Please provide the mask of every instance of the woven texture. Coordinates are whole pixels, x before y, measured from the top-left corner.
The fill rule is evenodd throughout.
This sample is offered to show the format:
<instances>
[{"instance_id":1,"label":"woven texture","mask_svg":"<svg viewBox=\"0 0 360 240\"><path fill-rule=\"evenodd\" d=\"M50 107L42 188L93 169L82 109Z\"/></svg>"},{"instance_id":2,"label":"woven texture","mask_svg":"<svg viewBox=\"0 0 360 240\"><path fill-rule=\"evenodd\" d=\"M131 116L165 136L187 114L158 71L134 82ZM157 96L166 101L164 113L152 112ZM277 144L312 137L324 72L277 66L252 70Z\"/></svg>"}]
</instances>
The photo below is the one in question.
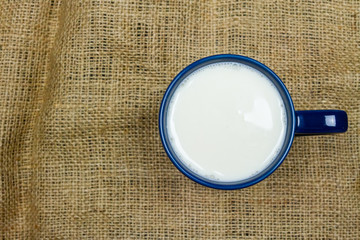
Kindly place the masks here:
<instances>
[{"instance_id":1,"label":"woven texture","mask_svg":"<svg viewBox=\"0 0 360 240\"><path fill-rule=\"evenodd\" d=\"M297 0L232 1L228 0L195 1L61 0L44 1L28 0L8 1L0 0L0 191L0 239L296 239L360 239L360 2L356 0L331 1ZM200 58L218 53L228 53L245 55L263 62L277 73L289 89L297 110L320 109L341 109L347 111L349 118L349 131L344 134L296 138L289 155L277 171L264 181L247 189L232 191L223 191L206 188L189 180L177 170L166 156L160 141L157 124L159 106L164 92L174 76L187 65Z\"/></svg>"}]
</instances>

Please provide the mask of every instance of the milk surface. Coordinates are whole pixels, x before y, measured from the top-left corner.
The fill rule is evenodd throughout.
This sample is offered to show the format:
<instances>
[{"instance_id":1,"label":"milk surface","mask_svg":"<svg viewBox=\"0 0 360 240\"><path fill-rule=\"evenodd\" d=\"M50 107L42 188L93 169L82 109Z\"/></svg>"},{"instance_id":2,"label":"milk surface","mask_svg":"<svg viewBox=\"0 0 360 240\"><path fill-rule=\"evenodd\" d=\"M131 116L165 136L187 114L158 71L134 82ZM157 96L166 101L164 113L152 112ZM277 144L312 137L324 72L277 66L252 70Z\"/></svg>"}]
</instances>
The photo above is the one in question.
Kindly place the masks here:
<instances>
[{"instance_id":1,"label":"milk surface","mask_svg":"<svg viewBox=\"0 0 360 240\"><path fill-rule=\"evenodd\" d=\"M279 152L284 141L286 125L286 114L283 101L278 91L270 80L263 74L257 70L243 64L234 62L223 62L208 65L194 72L185 79L176 90L171 100L167 115L167 129L171 145L179 158L186 166L194 172L206 178L223 182L232 182L249 178L265 168L274 160Z\"/></svg>"}]
</instances>

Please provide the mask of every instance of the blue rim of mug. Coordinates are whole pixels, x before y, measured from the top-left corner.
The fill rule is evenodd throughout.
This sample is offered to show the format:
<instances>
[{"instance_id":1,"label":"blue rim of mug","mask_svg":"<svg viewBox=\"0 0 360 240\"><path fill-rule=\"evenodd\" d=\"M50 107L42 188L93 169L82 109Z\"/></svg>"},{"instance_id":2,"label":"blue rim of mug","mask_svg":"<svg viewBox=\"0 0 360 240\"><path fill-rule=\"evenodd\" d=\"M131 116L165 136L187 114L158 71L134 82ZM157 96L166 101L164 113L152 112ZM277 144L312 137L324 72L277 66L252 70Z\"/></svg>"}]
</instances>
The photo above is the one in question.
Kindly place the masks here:
<instances>
[{"instance_id":1,"label":"blue rim of mug","mask_svg":"<svg viewBox=\"0 0 360 240\"><path fill-rule=\"evenodd\" d=\"M229 54L220 54L218 55L214 55L203 58L196 61L186 67L172 80L165 93L162 100L159 113L159 120L158 122L161 141L167 155L176 168L187 177L195 182L207 187L224 190L234 190L248 187L260 182L272 174L282 163L288 154L294 139L295 131L295 109L290 94L282 81L272 70L262 63L246 56ZM199 65L213 62L217 60L220 62L223 59L228 61L233 60L237 62L242 62L251 66L256 66L256 69L271 76L271 78L277 82L277 88L282 90L282 97L286 106L287 117L290 118L292 123L287 133L287 144L281 156L277 161L270 165L271 167L264 172L249 181L238 183L214 183L208 179L202 178L184 167L176 158L171 151L170 147L165 135L165 120L167 111L166 107L167 103L171 98L170 94L175 91L178 82L183 80L191 70L195 69L196 70Z\"/></svg>"}]
</instances>

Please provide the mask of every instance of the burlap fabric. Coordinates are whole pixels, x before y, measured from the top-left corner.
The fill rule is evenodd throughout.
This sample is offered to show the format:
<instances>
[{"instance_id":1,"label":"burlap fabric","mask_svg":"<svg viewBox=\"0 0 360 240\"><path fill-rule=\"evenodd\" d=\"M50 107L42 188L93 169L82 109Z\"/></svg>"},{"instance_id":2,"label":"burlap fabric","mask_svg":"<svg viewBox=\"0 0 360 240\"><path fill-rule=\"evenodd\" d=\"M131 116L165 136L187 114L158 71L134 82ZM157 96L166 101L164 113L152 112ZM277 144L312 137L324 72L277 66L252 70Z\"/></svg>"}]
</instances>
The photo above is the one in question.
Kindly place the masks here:
<instances>
[{"instance_id":1,"label":"burlap fabric","mask_svg":"<svg viewBox=\"0 0 360 240\"><path fill-rule=\"evenodd\" d=\"M274 0L262 1L193 1L61 0L44 1L26 0L10 1L0 0L0 104L1 212L0 239L295 239L360 239L360 140L360 4L359 0L327 1ZM344 134L296 138L289 156L277 171L265 181L247 189L232 191L223 191L206 188L187 179L172 164L163 151L158 134L157 119L161 98L172 78L187 65L202 57L221 53L241 54L257 59L270 67L283 79L293 98L296 109L342 109L347 111L349 118L349 131Z\"/></svg>"}]
</instances>

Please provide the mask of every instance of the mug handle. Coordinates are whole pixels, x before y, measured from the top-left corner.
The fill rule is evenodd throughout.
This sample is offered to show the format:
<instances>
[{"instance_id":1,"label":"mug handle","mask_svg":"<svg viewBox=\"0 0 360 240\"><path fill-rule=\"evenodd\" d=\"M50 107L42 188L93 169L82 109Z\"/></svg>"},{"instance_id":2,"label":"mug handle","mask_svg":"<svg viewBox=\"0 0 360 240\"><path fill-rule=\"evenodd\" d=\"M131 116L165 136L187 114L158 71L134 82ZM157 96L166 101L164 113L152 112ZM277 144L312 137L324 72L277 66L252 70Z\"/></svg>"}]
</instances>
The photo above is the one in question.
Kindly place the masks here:
<instances>
[{"instance_id":1,"label":"mug handle","mask_svg":"<svg viewBox=\"0 0 360 240\"><path fill-rule=\"evenodd\" d=\"M339 133L346 132L348 127L348 120L346 112L341 110L308 110L306 111L295 111L296 120L295 133L297 135L314 135L334 133Z\"/></svg>"}]
</instances>

